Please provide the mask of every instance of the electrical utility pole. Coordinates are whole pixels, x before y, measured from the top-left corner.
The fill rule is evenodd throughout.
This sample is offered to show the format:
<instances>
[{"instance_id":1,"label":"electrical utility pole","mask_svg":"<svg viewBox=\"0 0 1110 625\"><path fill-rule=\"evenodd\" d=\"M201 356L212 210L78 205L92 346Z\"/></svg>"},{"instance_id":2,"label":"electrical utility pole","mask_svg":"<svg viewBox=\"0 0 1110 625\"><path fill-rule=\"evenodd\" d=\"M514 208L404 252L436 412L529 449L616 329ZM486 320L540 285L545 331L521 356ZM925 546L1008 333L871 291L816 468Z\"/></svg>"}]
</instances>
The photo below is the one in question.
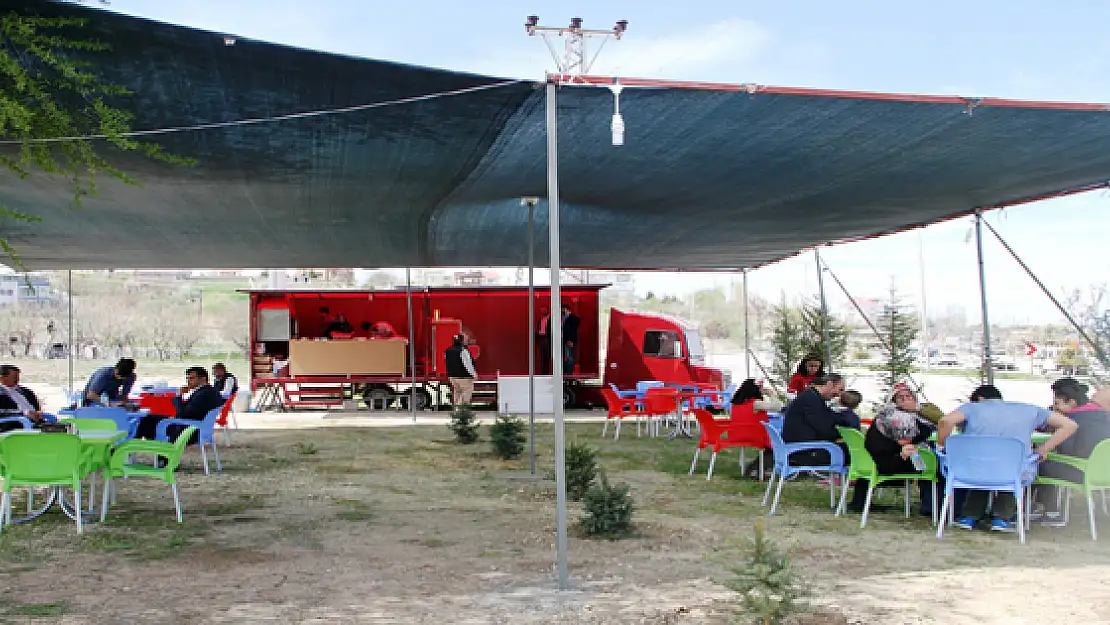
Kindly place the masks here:
<instances>
[{"instance_id":1,"label":"electrical utility pole","mask_svg":"<svg viewBox=\"0 0 1110 625\"><path fill-rule=\"evenodd\" d=\"M540 35L549 49L558 73L567 77L572 83L575 77L588 75L594 63L610 38L620 40L627 29L628 20L620 20L609 30L583 29L583 19L579 17L572 18L569 25L564 27L539 26L539 16L530 15L525 24L526 31L529 36ZM601 39L592 57L588 55L587 43L588 39ZM561 53L555 41L556 37L564 39Z\"/></svg>"}]
</instances>

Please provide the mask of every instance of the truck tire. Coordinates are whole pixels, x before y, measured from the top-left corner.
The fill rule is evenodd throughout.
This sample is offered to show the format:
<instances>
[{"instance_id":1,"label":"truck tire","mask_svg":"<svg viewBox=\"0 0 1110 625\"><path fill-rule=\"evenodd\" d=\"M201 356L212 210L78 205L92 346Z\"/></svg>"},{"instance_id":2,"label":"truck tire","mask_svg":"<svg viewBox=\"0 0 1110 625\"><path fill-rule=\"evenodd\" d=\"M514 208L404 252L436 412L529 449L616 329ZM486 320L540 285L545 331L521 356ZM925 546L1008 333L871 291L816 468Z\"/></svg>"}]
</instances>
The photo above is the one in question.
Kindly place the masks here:
<instances>
[{"instance_id":1,"label":"truck tire","mask_svg":"<svg viewBox=\"0 0 1110 625\"><path fill-rule=\"evenodd\" d=\"M563 391L564 404L564 408L569 408L575 405L575 393L574 388L568 385L565 385Z\"/></svg>"},{"instance_id":2,"label":"truck tire","mask_svg":"<svg viewBox=\"0 0 1110 625\"><path fill-rule=\"evenodd\" d=\"M428 390L422 387L418 387L415 392L415 407L417 411L423 411L428 409L432 403L431 395ZM411 394L407 391L397 395L401 402L403 408L408 410Z\"/></svg>"},{"instance_id":3,"label":"truck tire","mask_svg":"<svg viewBox=\"0 0 1110 625\"><path fill-rule=\"evenodd\" d=\"M373 385L366 388L363 395L363 399L366 404L368 409L372 410L379 409L385 410L393 400L395 396L391 388L384 385Z\"/></svg>"}]
</instances>

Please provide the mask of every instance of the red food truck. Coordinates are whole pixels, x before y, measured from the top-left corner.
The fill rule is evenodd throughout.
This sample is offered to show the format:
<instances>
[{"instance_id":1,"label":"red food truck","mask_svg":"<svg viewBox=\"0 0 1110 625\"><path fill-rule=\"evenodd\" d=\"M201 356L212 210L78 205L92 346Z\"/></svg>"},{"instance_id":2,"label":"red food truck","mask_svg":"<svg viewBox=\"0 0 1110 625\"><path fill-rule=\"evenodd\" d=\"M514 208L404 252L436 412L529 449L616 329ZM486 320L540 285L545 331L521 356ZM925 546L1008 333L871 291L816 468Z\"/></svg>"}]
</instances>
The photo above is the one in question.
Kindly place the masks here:
<instances>
[{"instance_id":1,"label":"red food truck","mask_svg":"<svg viewBox=\"0 0 1110 625\"><path fill-rule=\"evenodd\" d=\"M535 287L535 328L528 328L528 291L527 287L478 286L470 287L416 287L411 292L411 329L408 293L404 290L246 290L250 300L251 390L263 408L357 406L361 399L369 408L406 407L411 396L420 410L449 402L444 354L456 334L467 335L478 375L475 386L474 404L496 404L497 375L527 376L529 349L535 350L537 376L544 372L536 331L551 305L549 288ZM726 381L721 371L705 367L703 347L696 328L685 321L654 314L612 310L604 371L601 367L598 295L606 285L570 285L562 287L562 300L581 321L573 371L565 371L565 404L586 406L602 404L600 383L631 389L641 380L710 384L723 388ZM340 318L351 331L335 332Z\"/></svg>"}]
</instances>

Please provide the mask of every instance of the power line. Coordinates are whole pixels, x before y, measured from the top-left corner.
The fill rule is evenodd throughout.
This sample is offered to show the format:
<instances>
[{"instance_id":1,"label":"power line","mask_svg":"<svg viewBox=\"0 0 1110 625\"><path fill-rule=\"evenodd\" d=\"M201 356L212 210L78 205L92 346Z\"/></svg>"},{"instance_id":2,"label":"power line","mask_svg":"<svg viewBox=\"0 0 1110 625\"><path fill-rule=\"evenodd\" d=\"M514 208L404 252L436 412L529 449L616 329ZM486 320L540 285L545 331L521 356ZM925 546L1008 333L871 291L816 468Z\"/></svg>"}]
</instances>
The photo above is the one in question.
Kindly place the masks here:
<instances>
[{"instance_id":1,"label":"power line","mask_svg":"<svg viewBox=\"0 0 1110 625\"><path fill-rule=\"evenodd\" d=\"M387 101L364 104L332 109L326 109L264 117L220 122L214 122L194 125L132 131L120 133L121 137L139 137L232 127L341 114L414 103L446 97L450 97L499 88L530 81L515 79L448 91L433 93ZM0 145L35 143L55 143L104 139L108 139L109 135L99 134L81 136L42 138L35 138L23 140L0 140Z\"/></svg>"}]
</instances>

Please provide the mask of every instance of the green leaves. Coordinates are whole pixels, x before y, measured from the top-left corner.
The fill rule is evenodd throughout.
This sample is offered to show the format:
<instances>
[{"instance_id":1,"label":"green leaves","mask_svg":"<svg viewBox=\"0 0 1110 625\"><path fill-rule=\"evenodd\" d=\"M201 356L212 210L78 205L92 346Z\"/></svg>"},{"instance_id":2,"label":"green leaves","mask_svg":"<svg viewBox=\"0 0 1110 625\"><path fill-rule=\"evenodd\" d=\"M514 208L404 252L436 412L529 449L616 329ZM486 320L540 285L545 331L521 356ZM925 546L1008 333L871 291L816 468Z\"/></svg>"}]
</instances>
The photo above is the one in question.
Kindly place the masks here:
<instances>
[{"instance_id":1,"label":"green leaves","mask_svg":"<svg viewBox=\"0 0 1110 625\"><path fill-rule=\"evenodd\" d=\"M139 182L111 164L98 150L98 144L107 143L122 151L140 151L148 158L178 165L191 165L194 161L166 154L160 145L138 141L130 135L133 114L112 104L130 96L131 91L107 81L95 72L95 65L86 58L91 54L108 50L109 44L75 34L86 25L86 20L77 18L40 18L10 12L0 16L0 142L12 148L6 151L0 144L0 169L23 180L39 174L56 176L72 190L74 207L81 207L83 197L97 194L97 179L100 174L135 186ZM13 208L0 206L0 220L35 221L39 218ZM0 238L0 246L18 268L25 269L7 240Z\"/></svg>"}]
</instances>

